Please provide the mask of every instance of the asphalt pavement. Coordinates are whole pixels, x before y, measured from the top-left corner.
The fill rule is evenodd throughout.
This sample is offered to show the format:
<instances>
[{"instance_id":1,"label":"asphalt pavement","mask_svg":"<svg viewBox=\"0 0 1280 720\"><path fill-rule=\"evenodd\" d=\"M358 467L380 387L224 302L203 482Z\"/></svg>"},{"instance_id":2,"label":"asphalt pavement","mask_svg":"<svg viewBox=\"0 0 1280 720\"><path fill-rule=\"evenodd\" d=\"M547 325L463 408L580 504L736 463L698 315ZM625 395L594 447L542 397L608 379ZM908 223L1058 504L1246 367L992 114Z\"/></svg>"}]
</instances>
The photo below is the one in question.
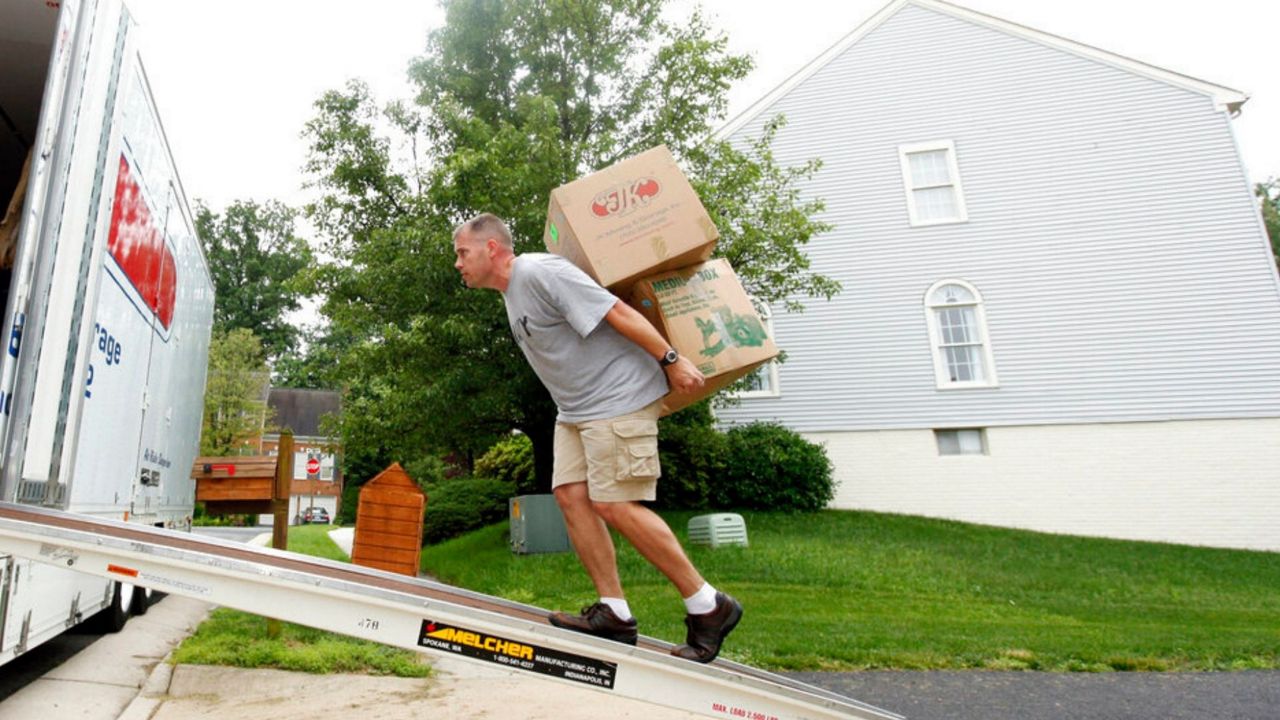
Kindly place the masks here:
<instances>
[{"instance_id":1,"label":"asphalt pavement","mask_svg":"<svg viewBox=\"0 0 1280 720\"><path fill-rule=\"evenodd\" d=\"M912 720L1157 720L1280 720L1280 671L1144 673L1069 673L964 671L873 671L848 673L786 673L793 678L899 713Z\"/></svg>"}]
</instances>

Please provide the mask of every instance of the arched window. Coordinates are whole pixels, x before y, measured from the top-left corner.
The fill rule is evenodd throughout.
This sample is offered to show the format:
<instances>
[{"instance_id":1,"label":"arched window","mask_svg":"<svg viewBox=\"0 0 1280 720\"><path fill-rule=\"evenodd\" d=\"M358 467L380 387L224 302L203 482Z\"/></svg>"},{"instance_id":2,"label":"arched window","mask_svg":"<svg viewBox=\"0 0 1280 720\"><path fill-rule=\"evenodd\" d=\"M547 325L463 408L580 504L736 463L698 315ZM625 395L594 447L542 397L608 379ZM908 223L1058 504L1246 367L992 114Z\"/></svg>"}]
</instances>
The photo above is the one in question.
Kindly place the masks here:
<instances>
[{"instance_id":1,"label":"arched window","mask_svg":"<svg viewBox=\"0 0 1280 720\"><path fill-rule=\"evenodd\" d=\"M931 339L937 387L943 389L978 387L996 387L997 381L982 297L975 287L963 280L949 279L934 284L925 295L925 305L929 334Z\"/></svg>"}]
</instances>

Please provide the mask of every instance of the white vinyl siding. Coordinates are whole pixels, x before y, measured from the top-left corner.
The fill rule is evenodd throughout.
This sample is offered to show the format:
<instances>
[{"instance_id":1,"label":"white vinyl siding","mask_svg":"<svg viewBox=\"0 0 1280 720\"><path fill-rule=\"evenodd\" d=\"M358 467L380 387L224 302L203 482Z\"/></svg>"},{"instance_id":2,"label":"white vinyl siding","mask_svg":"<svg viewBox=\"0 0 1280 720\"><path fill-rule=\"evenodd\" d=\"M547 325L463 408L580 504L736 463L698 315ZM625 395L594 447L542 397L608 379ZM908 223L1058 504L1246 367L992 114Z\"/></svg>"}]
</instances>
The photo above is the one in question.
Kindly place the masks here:
<instances>
[{"instance_id":1,"label":"white vinyl siding","mask_svg":"<svg viewBox=\"0 0 1280 720\"><path fill-rule=\"evenodd\" d=\"M911 226L964 222L968 219L953 142L949 140L898 147L899 155Z\"/></svg>"},{"instance_id":2,"label":"white vinyl siding","mask_svg":"<svg viewBox=\"0 0 1280 720\"><path fill-rule=\"evenodd\" d=\"M757 137L764 123L782 113L788 120L772 147L777 163L789 168L821 157L823 168L801 187L802 198L825 201L820 219L835 226L805 247L813 271L841 281L843 290L830 301L804 298L804 313L778 313L772 321L788 360L777 369L786 393L774 398L750 398L716 413L725 424L771 418L803 432L1280 417L1280 286L1225 111L1207 94L909 3L748 121L731 138L738 143ZM981 291L988 317L986 338L997 356L1000 386L994 391L941 392L922 317L922 291L942 278L963 278ZM912 227L907 221L899 146L949 138L959 150L968 223Z\"/></svg>"}]
</instances>

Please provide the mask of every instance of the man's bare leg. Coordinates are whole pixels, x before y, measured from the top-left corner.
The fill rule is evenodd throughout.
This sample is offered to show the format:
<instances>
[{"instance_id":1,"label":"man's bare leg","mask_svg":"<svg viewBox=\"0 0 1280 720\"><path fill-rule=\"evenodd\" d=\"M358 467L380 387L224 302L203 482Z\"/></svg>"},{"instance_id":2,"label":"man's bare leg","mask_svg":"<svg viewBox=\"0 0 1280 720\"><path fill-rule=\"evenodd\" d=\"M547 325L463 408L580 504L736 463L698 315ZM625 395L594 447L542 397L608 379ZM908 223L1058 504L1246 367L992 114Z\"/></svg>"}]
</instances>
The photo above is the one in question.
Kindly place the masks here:
<instances>
[{"instance_id":1,"label":"man's bare leg","mask_svg":"<svg viewBox=\"0 0 1280 720\"><path fill-rule=\"evenodd\" d=\"M634 502L596 502L594 507L607 523L619 531L647 559L675 584L688 608L693 595L704 589L710 594L714 589L707 585L687 557L669 527L662 518L641 504ZM722 592L715 592L714 605L709 612L689 610L685 619L687 630L686 643L673 649L672 655L701 663L711 662L718 656L724 639L737 625L743 614L742 606L738 601Z\"/></svg>"},{"instance_id":2,"label":"man's bare leg","mask_svg":"<svg viewBox=\"0 0 1280 720\"><path fill-rule=\"evenodd\" d=\"M671 580L683 598L690 597L702 587L704 579L689 560L672 531L661 517L648 508L636 502L593 502L594 513L618 531L652 564ZM610 560L613 576L617 578L616 561Z\"/></svg>"},{"instance_id":3,"label":"man's bare leg","mask_svg":"<svg viewBox=\"0 0 1280 720\"><path fill-rule=\"evenodd\" d=\"M605 523L593 507L588 495L587 482L581 482L558 486L553 492L564 516L568 533L576 553L596 588L599 597L624 598L623 592L617 570L615 549Z\"/></svg>"}]
</instances>

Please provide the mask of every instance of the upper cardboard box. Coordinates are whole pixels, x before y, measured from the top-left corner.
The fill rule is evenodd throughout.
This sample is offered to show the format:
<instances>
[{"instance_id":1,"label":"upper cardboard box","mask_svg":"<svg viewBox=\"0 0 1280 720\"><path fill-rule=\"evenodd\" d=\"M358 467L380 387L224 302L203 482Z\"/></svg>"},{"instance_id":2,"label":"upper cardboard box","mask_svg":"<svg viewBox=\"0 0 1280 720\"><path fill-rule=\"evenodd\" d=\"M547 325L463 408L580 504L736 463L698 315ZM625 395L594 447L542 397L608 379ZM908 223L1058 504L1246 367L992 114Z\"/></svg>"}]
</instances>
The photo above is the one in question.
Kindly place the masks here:
<instances>
[{"instance_id":1,"label":"upper cardboard box","mask_svg":"<svg viewBox=\"0 0 1280 720\"><path fill-rule=\"evenodd\" d=\"M548 251L565 257L607 288L624 297L633 283L641 277L698 263L709 258L719 233L667 147L658 146L603 170L552 190L543 241Z\"/></svg>"}]
</instances>

